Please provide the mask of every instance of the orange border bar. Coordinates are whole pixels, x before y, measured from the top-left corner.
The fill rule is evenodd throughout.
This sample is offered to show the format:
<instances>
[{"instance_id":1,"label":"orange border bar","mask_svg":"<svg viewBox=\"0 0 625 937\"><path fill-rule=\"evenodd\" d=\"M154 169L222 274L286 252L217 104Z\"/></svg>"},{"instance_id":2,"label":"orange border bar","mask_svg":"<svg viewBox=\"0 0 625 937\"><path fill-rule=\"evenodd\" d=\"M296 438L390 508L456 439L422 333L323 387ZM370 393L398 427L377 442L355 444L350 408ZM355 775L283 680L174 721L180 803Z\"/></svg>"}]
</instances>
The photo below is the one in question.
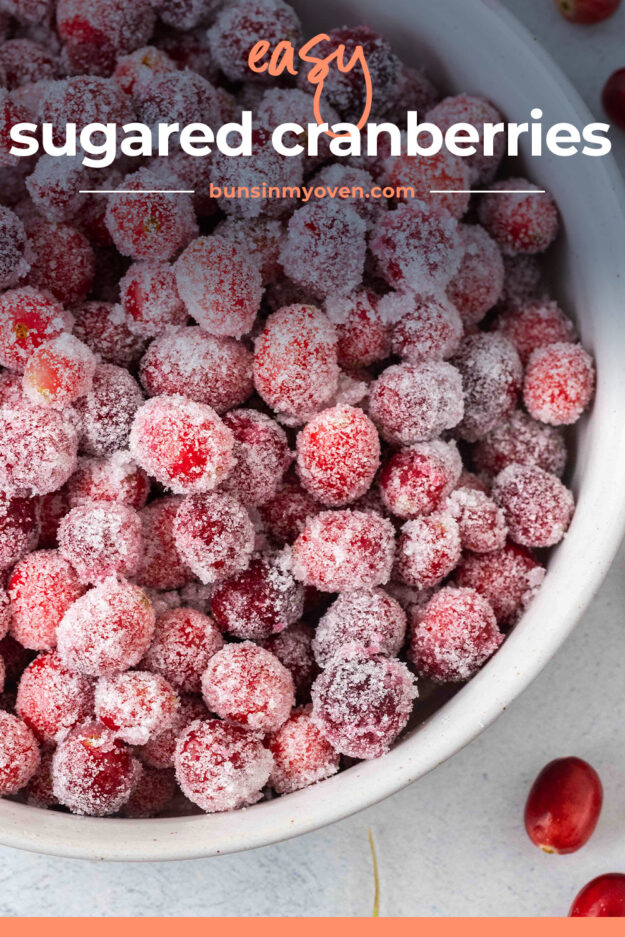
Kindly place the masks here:
<instances>
[{"instance_id":1,"label":"orange border bar","mask_svg":"<svg viewBox=\"0 0 625 937\"><path fill-rule=\"evenodd\" d=\"M41 937L43 923L48 934L50 926L53 937L98 937L110 937L113 925L117 937L172 937L172 930L187 937L208 937L207 928L217 923L223 926L226 937L248 937L252 933L267 937L293 937L294 929L298 937L350 937L386 933L395 937L500 937L552 937L575 934L625 935L623 919L604 919L600 922L591 919L543 918L329 918L213 918L181 917L142 918L3 918L3 932L16 937Z\"/></svg>"}]
</instances>

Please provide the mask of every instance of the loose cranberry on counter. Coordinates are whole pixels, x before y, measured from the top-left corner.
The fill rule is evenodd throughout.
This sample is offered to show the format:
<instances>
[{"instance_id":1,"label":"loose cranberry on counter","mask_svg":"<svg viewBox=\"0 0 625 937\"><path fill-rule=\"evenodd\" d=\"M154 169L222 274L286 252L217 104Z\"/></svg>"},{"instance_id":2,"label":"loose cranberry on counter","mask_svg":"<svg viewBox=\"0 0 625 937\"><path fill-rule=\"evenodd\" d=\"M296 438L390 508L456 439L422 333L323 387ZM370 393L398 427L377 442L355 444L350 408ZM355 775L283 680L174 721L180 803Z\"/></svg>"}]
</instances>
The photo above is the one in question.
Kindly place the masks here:
<instances>
[{"instance_id":1,"label":"loose cranberry on counter","mask_svg":"<svg viewBox=\"0 0 625 937\"><path fill-rule=\"evenodd\" d=\"M525 810L525 825L530 839L546 853L568 854L579 850L589 839L595 828L601 811L603 795L601 782L598 775L591 765L576 756L553 760L539 774L530 791Z\"/></svg>"},{"instance_id":2,"label":"loose cranberry on counter","mask_svg":"<svg viewBox=\"0 0 625 937\"><path fill-rule=\"evenodd\" d=\"M609 873L597 877L582 888L576 897L569 913L569 917L625 917L625 875L620 873Z\"/></svg>"}]
</instances>

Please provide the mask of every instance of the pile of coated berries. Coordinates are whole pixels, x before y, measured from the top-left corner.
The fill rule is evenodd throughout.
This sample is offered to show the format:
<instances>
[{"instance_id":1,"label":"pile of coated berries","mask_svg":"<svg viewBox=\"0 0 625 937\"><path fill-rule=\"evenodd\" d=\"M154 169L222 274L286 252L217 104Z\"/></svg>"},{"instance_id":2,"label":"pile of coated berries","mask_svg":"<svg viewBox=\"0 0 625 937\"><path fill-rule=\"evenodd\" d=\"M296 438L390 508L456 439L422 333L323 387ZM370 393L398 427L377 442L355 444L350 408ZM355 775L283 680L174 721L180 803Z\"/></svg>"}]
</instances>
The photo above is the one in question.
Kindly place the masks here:
<instances>
[{"instance_id":1,"label":"pile of coated berries","mask_svg":"<svg viewBox=\"0 0 625 937\"><path fill-rule=\"evenodd\" d=\"M517 178L495 181L502 154L431 158L279 158L267 142L271 125L313 119L310 86L251 83L245 57L257 37L300 37L298 16L280 0L157 0L59 0L54 22L48 0L0 0L8 37L0 47L7 88L1 91L0 159L5 165L0 214L0 521L2 709L0 713L0 794L88 815L154 816L185 798L204 811L228 811L329 778L349 759L381 757L405 728L415 708L417 676L427 686L468 681L496 651L543 581L545 553L567 532L575 504L562 480L567 455L561 428L576 423L593 398L594 367L569 318L540 286L541 258L558 233L559 217L552 196ZM127 159L112 167L107 184L133 191L106 199L79 195L90 174L62 156L10 164L3 127L23 114L82 123L139 117L143 122L225 120L251 105L257 116L255 157L188 159L183 153L135 166ZM487 100L464 94L442 99L425 76L401 65L384 38L363 27L330 32L328 47L364 43L375 89L374 117L397 121L415 108L443 127L461 121L480 127L502 117ZM245 184L257 176L279 185L317 179L336 185L409 184L421 197L411 203L316 201L210 201L207 184ZM326 82L327 105L343 120L361 114L362 88L358 76L334 74ZM490 187L484 197L430 195L430 189ZM196 196L148 194L174 179Z\"/></svg>"}]
</instances>

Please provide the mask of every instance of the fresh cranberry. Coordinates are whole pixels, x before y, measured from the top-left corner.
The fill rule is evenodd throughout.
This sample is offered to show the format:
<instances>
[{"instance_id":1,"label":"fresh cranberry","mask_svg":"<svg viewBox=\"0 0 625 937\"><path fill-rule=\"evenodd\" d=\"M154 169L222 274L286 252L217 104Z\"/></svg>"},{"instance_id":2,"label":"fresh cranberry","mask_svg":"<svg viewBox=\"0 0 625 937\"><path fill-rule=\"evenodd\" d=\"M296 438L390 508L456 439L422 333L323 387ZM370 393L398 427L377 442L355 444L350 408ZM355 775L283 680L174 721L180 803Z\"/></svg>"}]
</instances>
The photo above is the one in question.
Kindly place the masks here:
<instances>
[{"instance_id":1,"label":"fresh cranberry","mask_svg":"<svg viewBox=\"0 0 625 937\"><path fill-rule=\"evenodd\" d=\"M604 109L611 120L622 129L625 129L625 68L621 68L613 73L607 82L603 90L602 101Z\"/></svg>"},{"instance_id":2,"label":"fresh cranberry","mask_svg":"<svg viewBox=\"0 0 625 937\"><path fill-rule=\"evenodd\" d=\"M620 873L609 873L597 877L583 887L576 897L569 913L569 917L618 917L625 918L625 875Z\"/></svg>"},{"instance_id":3,"label":"fresh cranberry","mask_svg":"<svg viewBox=\"0 0 625 937\"><path fill-rule=\"evenodd\" d=\"M564 18L571 22L585 25L597 23L612 16L620 6L621 0L556 0L556 4Z\"/></svg>"},{"instance_id":4,"label":"fresh cranberry","mask_svg":"<svg viewBox=\"0 0 625 937\"><path fill-rule=\"evenodd\" d=\"M525 826L531 841L545 852L564 854L575 852L585 844L593 833L601 811L603 794L601 782L595 770L588 763L577 757L567 757L552 761L540 772L530 791L525 810Z\"/></svg>"}]
</instances>

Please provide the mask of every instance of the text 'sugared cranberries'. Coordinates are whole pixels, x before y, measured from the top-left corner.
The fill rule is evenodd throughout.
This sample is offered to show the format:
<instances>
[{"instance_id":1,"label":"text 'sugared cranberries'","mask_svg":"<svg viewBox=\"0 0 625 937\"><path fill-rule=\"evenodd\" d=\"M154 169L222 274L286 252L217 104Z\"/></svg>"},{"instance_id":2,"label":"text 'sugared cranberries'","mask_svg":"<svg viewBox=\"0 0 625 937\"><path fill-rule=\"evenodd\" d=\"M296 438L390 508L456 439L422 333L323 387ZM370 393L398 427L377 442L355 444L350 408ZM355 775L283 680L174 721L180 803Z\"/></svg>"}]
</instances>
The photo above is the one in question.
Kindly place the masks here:
<instances>
[{"instance_id":1,"label":"text 'sugared cranberries'","mask_svg":"<svg viewBox=\"0 0 625 937\"><path fill-rule=\"evenodd\" d=\"M70 808L73 813L95 816L106 816L117 812L128 799L141 774L141 765L132 754L131 749L116 737L115 733L92 720L72 730L58 746L52 761L53 789L59 803Z\"/></svg>"},{"instance_id":2,"label":"text 'sugared cranberries'","mask_svg":"<svg viewBox=\"0 0 625 937\"><path fill-rule=\"evenodd\" d=\"M128 328L134 333L144 338L151 338L159 335L172 327L186 325L188 313L178 294L174 269L170 264L151 260L133 264L125 274L120 283L120 297Z\"/></svg>"},{"instance_id":3,"label":"text 'sugared cranberries'","mask_svg":"<svg viewBox=\"0 0 625 937\"><path fill-rule=\"evenodd\" d=\"M132 576L137 570L143 548L141 519L135 510L122 504L108 501L88 501L71 509L60 523L58 530L59 553L73 566L81 582L87 584L99 582L113 575Z\"/></svg>"},{"instance_id":4,"label":"text 'sugared cranberries'","mask_svg":"<svg viewBox=\"0 0 625 937\"><path fill-rule=\"evenodd\" d=\"M493 654L504 640L498 628L493 610L487 601L473 589L446 587L434 595L423 609L413 610L410 632L409 658L421 675L439 683L464 681L471 678Z\"/></svg>"},{"instance_id":5,"label":"text 'sugared cranberries'","mask_svg":"<svg viewBox=\"0 0 625 937\"><path fill-rule=\"evenodd\" d=\"M17 497L9 497L0 491L0 569L4 570L9 568L17 561L36 546L40 527L39 506L36 499Z\"/></svg>"},{"instance_id":6,"label":"text 'sugared cranberries'","mask_svg":"<svg viewBox=\"0 0 625 937\"><path fill-rule=\"evenodd\" d=\"M438 297L426 296L416 296L412 294L389 293L379 301L378 310L381 317L392 329L392 351L399 357L414 363L429 360L441 360L451 357L458 349L463 333L463 325L457 309L444 295Z\"/></svg>"},{"instance_id":7,"label":"text 'sugared cranberries'","mask_svg":"<svg viewBox=\"0 0 625 937\"><path fill-rule=\"evenodd\" d=\"M10 713L0 710L0 796L13 795L26 785L38 768L40 761L39 747L33 733L23 721Z\"/></svg>"},{"instance_id":8,"label":"text 'sugared cranberries'","mask_svg":"<svg viewBox=\"0 0 625 937\"><path fill-rule=\"evenodd\" d=\"M356 369L369 366L386 358L390 353L390 333L378 310L378 296L370 290L359 290L347 296L339 295L328 296L324 307L326 314L335 326L338 339L337 352L339 365L346 369Z\"/></svg>"},{"instance_id":9,"label":"text 'sugared cranberries'","mask_svg":"<svg viewBox=\"0 0 625 937\"><path fill-rule=\"evenodd\" d=\"M297 621L303 613L304 599L304 589L294 580L282 556L271 557L262 555L253 559L248 569L216 585L211 596L211 612L220 629L237 638L262 641Z\"/></svg>"},{"instance_id":10,"label":"text 'sugared cranberries'","mask_svg":"<svg viewBox=\"0 0 625 937\"><path fill-rule=\"evenodd\" d=\"M124 179L119 193L109 200L106 215L106 224L116 247L120 253L135 260L167 261L190 242L197 233L197 225L190 196L185 194L152 194L153 190L163 189L163 179L144 167Z\"/></svg>"},{"instance_id":11,"label":"text 'sugared cranberries'","mask_svg":"<svg viewBox=\"0 0 625 937\"><path fill-rule=\"evenodd\" d=\"M65 666L80 673L96 676L107 675L127 670L139 663L150 644L154 633L155 617L151 603L143 591L127 581L110 578L75 601L65 614L57 630L57 645L59 654Z\"/></svg>"},{"instance_id":12,"label":"text 'sugared cranberries'","mask_svg":"<svg viewBox=\"0 0 625 937\"><path fill-rule=\"evenodd\" d=\"M152 476L176 493L207 492L219 485L233 468L233 436L212 408L181 396L152 397L137 410L130 434L130 451L137 462Z\"/></svg>"},{"instance_id":13,"label":"text 'sugared cranberries'","mask_svg":"<svg viewBox=\"0 0 625 937\"><path fill-rule=\"evenodd\" d=\"M300 37L300 24L296 12L282 0L238 0L234 3L227 4L217 17L216 21L209 33L211 53L218 66L231 81L261 80L266 82L271 80L267 74L259 74L250 71L248 60L251 49L261 37L267 41L272 49L280 42L289 41L296 45Z\"/></svg>"},{"instance_id":14,"label":"text 'sugared cranberries'","mask_svg":"<svg viewBox=\"0 0 625 937\"><path fill-rule=\"evenodd\" d=\"M593 24L606 19L613 15L620 6L621 0L555 0L558 8L564 17L571 22L582 24Z\"/></svg>"},{"instance_id":15,"label":"text 'sugared cranberries'","mask_svg":"<svg viewBox=\"0 0 625 937\"><path fill-rule=\"evenodd\" d=\"M492 309L500 298L504 287L505 268L501 252L497 244L480 225L462 224L459 229L461 242L464 252L459 269L447 287L447 296L453 302L466 326L475 325L482 321L487 312Z\"/></svg>"},{"instance_id":16,"label":"text 'sugared cranberries'","mask_svg":"<svg viewBox=\"0 0 625 937\"><path fill-rule=\"evenodd\" d=\"M209 709L228 722L261 734L276 731L285 722L295 702L293 680L290 673L272 653L257 645L247 641L240 644L228 644L211 658L202 678L202 691L204 699Z\"/></svg>"},{"instance_id":17,"label":"text 'sugared cranberries'","mask_svg":"<svg viewBox=\"0 0 625 937\"><path fill-rule=\"evenodd\" d=\"M621 68L613 73L605 84L602 94L602 101L603 107L610 120L620 128L625 130L625 68Z\"/></svg>"},{"instance_id":18,"label":"text 'sugared cranberries'","mask_svg":"<svg viewBox=\"0 0 625 937\"><path fill-rule=\"evenodd\" d=\"M502 550L481 555L475 554L465 554L455 572L456 585L474 589L487 600L493 609L499 623L506 624L514 623L520 614L525 609L540 587L544 578L545 570L527 550L514 544L508 544Z\"/></svg>"},{"instance_id":19,"label":"text 'sugared cranberries'","mask_svg":"<svg viewBox=\"0 0 625 937\"><path fill-rule=\"evenodd\" d=\"M140 376L143 385L150 396L179 394L198 402L209 405L220 414L242 404L253 392L252 366L252 354L242 343L232 338L214 336L196 326L162 332L150 345L141 362Z\"/></svg>"},{"instance_id":20,"label":"text 'sugared cranberries'","mask_svg":"<svg viewBox=\"0 0 625 937\"><path fill-rule=\"evenodd\" d=\"M573 495L557 477L537 467L512 464L502 471L494 480L492 494L495 501L503 509L511 539L520 545L537 548L553 546L561 540L568 529L574 509Z\"/></svg>"},{"instance_id":21,"label":"text 'sugared cranberries'","mask_svg":"<svg viewBox=\"0 0 625 937\"><path fill-rule=\"evenodd\" d=\"M158 674L139 671L133 671L100 678L95 687L95 715L105 726L114 731L116 736L129 744L142 745L161 732L167 730L173 723L179 704L178 696L168 681Z\"/></svg>"},{"instance_id":22,"label":"text 'sugared cranberries'","mask_svg":"<svg viewBox=\"0 0 625 937\"><path fill-rule=\"evenodd\" d=\"M56 630L67 609L83 594L84 589L70 563L55 550L44 550L30 553L15 565L8 584L11 608L11 633L25 647L35 650L45 650L54 648L56 644Z\"/></svg>"},{"instance_id":23,"label":"text 'sugared cranberries'","mask_svg":"<svg viewBox=\"0 0 625 937\"><path fill-rule=\"evenodd\" d=\"M576 756L553 760L540 772L529 793L525 809L525 826L530 839L545 852L565 854L577 851L588 841L595 829L601 810L603 799L603 790L599 776L591 765Z\"/></svg>"},{"instance_id":24,"label":"text 'sugared cranberries'","mask_svg":"<svg viewBox=\"0 0 625 937\"><path fill-rule=\"evenodd\" d=\"M327 506L340 506L356 500L368 490L379 467L380 453L379 437L374 424L361 409L342 405L323 411L311 420L297 437L297 469L302 485L317 499Z\"/></svg>"},{"instance_id":25,"label":"text 'sugared cranberries'","mask_svg":"<svg viewBox=\"0 0 625 937\"><path fill-rule=\"evenodd\" d=\"M444 209L433 210L418 202L400 205L395 211L382 214L370 244L370 248L386 281L395 289L436 294L445 288L460 267L463 251L456 220Z\"/></svg>"},{"instance_id":26,"label":"text 'sugared cranberries'","mask_svg":"<svg viewBox=\"0 0 625 937\"><path fill-rule=\"evenodd\" d=\"M39 655L24 671L18 686L16 712L30 727L38 738L46 745L56 744L75 726L93 716L94 696L93 681L90 677L65 669L57 652Z\"/></svg>"},{"instance_id":27,"label":"text 'sugared cranberries'","mask_svg":"<svg viewBox=\"0 0 625 937\"><path fill-rule=\"evenodd\" d=\"M559 229L559 219L558 212L550 192L541 192L537 186L522 178L509 178L493 184L491 192L495 193L482 196L479 209L479 218L481 223L498 244L505 255L528 254L543 253L555 239ZM520 191L526 194L513 194Z\"/></svg>"},{"instance_id":28,"label":"text 'sugared cranberries'","mask_svg":"<svg viewBox=\"0 0 625 937\"><path fill-rule=\"evenodd\" d=\"M351 510L323 512L316 516L308 519L293 547L293 569L297 579L324 592L342 592L384 585L390 578L395 549L394 529L391 522L375 514Z\"/></svg>"},{"instance_id":29,"label":"text 'sugared cranberries'","mask_svg":"<svg viewBox=\"0 0 625 937\"><path fill-rule=\"evenodd\" d=\"M87 346L70 333L64 333L36 349L26 363L23 382L24 393L34 404L62 408L90 391L96 367L96 358Z\"/></svg>"},{"instance_id":30,"label":"text 'sugared cranberries'","mask_svg":"<svg viewBox=\"0 0 625 937\"><path fill-rule=\"evenodd\" d=\"M604 917L625 918L625 875L620 873L608 873L599 876L583 887L576 897L569 913L569 917Z\"/></svg>"},{"instance_id":31,"label":"text 'sugared cranberries'","mask_svg":"<svg viewBox=\"0 0 625 937\"><path fill-rule=\"evenodd\" d=\"M454 442L447 443L440 440L429 442L415 444L391 456L382 467L379 478L380 493L384 506L395 516L407 519L423 514L430 514L449 495L457 484L462 470L462 460Z\"/></svg>"},{"instance_id":32,"label":"text 'sugared cranberries'","mask_svg":"<svg viewBox=\"0 0 625 937\"><path fill-rule=\"evenodd\" d=\"M493 429L497 424L514 410L522 384L523 370L518 354L513 344L506 338L497 334L480 333L468 337L453 360L453 364L461 374L464 393L464 417L455 430L461 438L473 443Z\"/></svg>"},{"instance_id":33,"label":"text 'sugared cranberries'","mask_svg":"<svg viewBox=\"0 0 625 937\"><path fill-rule=\"evenodd\" d=\"M224 646L223 638L214 620L201 612L191 608L179 607L165 612L157 617L153 640L141 663L142 668L161 675L176 689L188 693L199 693L201 689L201 677L211 657Z\"/></svg>"},{"instance_id":34,"label":"text 'sugared cranberries'","mask_svg":"<svg viewBox=\"0 0 625 937\"><path fill-rule=\"evenodd\" d=\"M556 303L547 299L533 300L518 307L510 307L499 315L496 321L496 328L514 343L524 366L526 365L533 351L555 343L566 343L575 341L575 327Z\"/></svg>"},{"instance_id":35,"label":"text 'sugared cranberries'","mask_svg":"<svg viewBox=\"0 0 625 937\"><path fill-rule=\"evenodd\" d=\"M395 564L395 575L405 584L421 590L437 585L452 572L459 562L461 553L461 543L459 525L449 510L444 510L421 516L409 521L403 526L398 540Z\"/></svg>"},{"instance_id":36,"label":"text 'sugared cranberries'","mask_svg":"<svg viewBox=\"0 0 625 937\"><path fill-rule=\"evenodd\" d=\"M595 383L595 374L593 361L589 354L579 345L562 342L537 349L530 357L526 372L523 393L524 402L531 415L542 422L556 426L573 424L578 420L592 399Z\"/></svg>"},{"instance_id":37,"label":"text 'sugared cranberries'","mask_svg":"<svg viewBox=\"0 0 625 937\"><path fill-rule=\"evenodd\" d=\"M44 495L57 490L68 480L76 466L78 439L72 416L58 410L31 406L25 402L21 405L0 407L0 437L3 441L0 456L0 490L7 495L28 496Z\"/></svg>"},{"instance_id":38,"label":"text 'sugared cranberries'","mask_svg":"<svg viewBox=\"0 0 625 937\"><path fill-rule=\"evenodd\" d=\"M312 649L312 642L315 632L311 626L302 622L298 622L277 634L273 635L262 643L263 647L275 655L291 674L293 678L297 699L309 699L310 691L317 669Z\"/></svg>"},{"instance_id":39,"label":"text 'sugared cranberries'","mask_svg":"<svg viewBox=\"0 0 625 937\"><path fill-rule=\"evenodd\" d=\"M538 423L521 410L516 410L508 419L501 422L474 445L472 452L473 461L477 470L493 477L510 464L533 465L560 477L564 470L566 462L566 447L564 439L560 432L549 426Z\"/></svg>"},{"instance_id":40,"label":"text 'sugared cranberries'","mask_svg":"<svg viewBox=\"0 0 625 937\"><path fill-rule=\"evenodd\" d=\"M208 718L208 712L204 703L200 696L190 695L181 695L180 704L174 716L172 725L166 730L156 735L145 745L138 748L137 752L143 763L159 770L170 768L174 766L174 756L177 739L190 724L196 720Z\"/></svg>"},{"instance_id":41,"label":"text 'sugared cranberries'","mask_svg":"<svg viewBox=\"0 0 625 937\"><path fill-rule=\"evenodd\" d=\"M475 95L461 94L456 96L445 98L427 113L426 120L435 124L445 134L453 124L466 123L477 129L480 138L476 154L463 156L463 161L469 166L471 182L487 183L493 180L506 149L505 138L502 134L493 138L492 155L486 155L484 144L484 124L498 124L504 119L499 111L486 99Z\"/></svg>"},{"instance_id":42,"label":"text 'sugared cranberries'","mask_svg":"<svg viewBox=\"0 0 625 937\"><path fill-rule=\"evenodd\" d=\"M503 512L489 496L481 491L464 487L459 487L448 497L446 508L457 519L462 549L480 553L487 553L502 549L505 545L508 531Z\"/></svg>"},{"instance_id":43,"label":"text 'sugared cranberries'","mask_svg":"<svg viewBox=\"0 0 625 937\"><path fill-rule=\"evenodd\" d=\"M224 423L232 433L234 438L234 448L233 452L236 464L227 479L221 486L221 490L229 493L242 503L249 506L260 506L274 495L292 459L286 434L279 424L263 413L250 409L232 410L224 418Z\"/></svg>"},{"instance_id":44,"label":"text 'sugared cranberries'","mask_svg":"<svg viewBox=\"0 0 625 937\"><path fill-rule=\"evenodd\" d=\"M62 332L71 330L73 323L71 314L65 311L60 304L50 297L39 292L31 287L23 287L3 293L0 299L0 364L10 369L22 371L28 359L37 348L46 342L58 337Z\"/></svg>"},{"instance_id":45,"label":"text 'sugared cranberries'","mask_svg":"<svg viewBox=\"0 0 625 937\"><path fill-rule=\"evenodd\" d=\"M325 405L336 392L338 381L337 340L335 328L321 311L311 306L297 305L283 308L268 317L263 331L256 341L254 361L254 378L257 391L276 412L299 418L302 423Z\"/></svg>"},{"instance_id":46,"label":"text 'sugared cranberries'","mask_svg":"<svg viewBox=\"0 0 625 937\"><path fill-rule=\"evenodd\" d=\"M322 734L312 720L309 707L303 709L295 710L279 730L269 738L268 746L274 758L274 764L269 780L271 787L279 794L289 793L336 774L339 768L340 756Z\"/></svg>"},{"instance_id":47,"label":"text 'sugared cranberries'","mask_svg":"<svg viewBox=\"0 0 625 937\"><path fill-rule=\"evenodd\" d=\"M86 454L98 456L110 455L119 449L127 449L131 426L136 413L144 399L139 386L130 373L123 368L107 364L101 364L96 367L92 387L89 393L76 401L74 405L80 416L81 450Z\"/></svg>"},{"instance_id":48,"label":"text 'sugared cranberries'","mask_svg":"<svg viewBox=\"0 0 625 937\"><path fill-rule=\"evenodd\" d=\"M445 430L454 428L462 419L464 410L461 375L458 370L447 362L431 361L418 364L405 363L388 367L372 385L369 400L369 413L385 441L397 445L406 445L433 439Z\"/></svg>"},{"instance_id":49,"label":"text 'sugared cranberries'","mask_svg":"<svg viewBox=\"0 0 625 937\"><path fill-rule=\"evenodd\" d=\"M397 655L403 646L406 629L406 615L397 601L381 589L355 591L340 595L320 620L312 644L316 661L321 667L325 667L337 656L353 655L354 651L393 657Z\"/></svg>"},{"instance_id":50,"label":"text 'sugared cranberries'","mask_svg":"<svg viewBox=\"0 0 625 937\"><path fill-rule=\"evenodd\" d=\"M201 581L205 584L225 579L247 568L254 548L255 531L247 510L231 496L218 492L204 495L194 495L185 499L177 512L173 527L176 548L181 558Z\"/></svg>"},{"instance_id":51,"label":"text 'sugared cranberries'","mask_svg":"<svg viewBox=\"0 0 625 937\"><path fill-rule=\"evenodd\" d=\"M193 721L178 739L175 755L176 776L181 789L187 798L208 813L237 809L248 806L260 800L273 765L273 756L257 737L238 726L230 725L215 719Z\"/></svg>"},{"instance_id":52,"label":"text 'sugared cranberries'","mask_svg":"<svg viewBox=\"0 0 625 937\"><path fill-rule=\"evenodd\" d=\"M357 758L377 758L384 754L408 721L417 693L414 678L404 663L392 658L364 655L345 659L335 658L316 680L312 690L313 711L312 719L322 734L339 753Z\"/></svg>"},{"instance_id":53,"label":"text 'sugared cranberries'","mask_svg":"<svg viewBox=\"0 0 625 937\"><path fill-rule=\"evenodd\" d=\"M223 237L216 235L196 239L188 246L176 263L176 280L179 292L188 312L201 327L212 334L239 338L250 331L259 308L262 295L262 283L259 271L244 253Z\"/></svg>"},{"instance_id":54,"label":"text 'sugared cranberries'","mask_svg":"<svg viewBox=\"0 0 625 937\"><path fill-rule=\"evenodd\" d=\"M140 511L142 526L144 550L135 579L142 586L155 589L175 589L183 587L194 577L180 556L176 548L173 529L174 519L183 499L177 497L168 497L154 500Z\"/></svg>"}]
</instances>

